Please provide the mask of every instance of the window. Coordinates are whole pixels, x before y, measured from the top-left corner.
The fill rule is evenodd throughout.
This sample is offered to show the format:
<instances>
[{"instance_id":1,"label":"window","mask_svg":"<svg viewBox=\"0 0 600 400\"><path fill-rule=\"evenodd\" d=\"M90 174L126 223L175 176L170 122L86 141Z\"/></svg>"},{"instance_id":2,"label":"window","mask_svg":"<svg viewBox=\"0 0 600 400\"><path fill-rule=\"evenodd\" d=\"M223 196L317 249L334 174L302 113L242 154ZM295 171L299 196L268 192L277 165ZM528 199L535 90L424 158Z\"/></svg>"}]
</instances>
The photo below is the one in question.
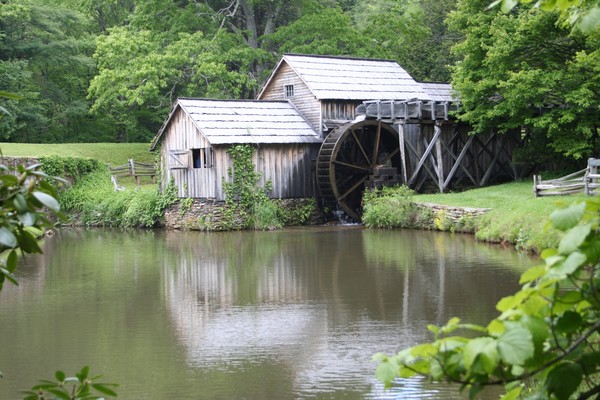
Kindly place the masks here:
<instances>
[{"instance_id":1,"label":"window","mask_svg":"<svg viewBox=\"0 0 600 400\"><path fill-rule=\"evenodd\" d=\"M293 98L294 96L294 85L284 85L284 98L288 99L289 98Z\"/></svg>"},{"instance_id":2,"label":"window","mask_svg":"<svg viewBox=\"0 0 600 400\"><path fill-rule=\"evenodd\" d=\"M213 152L212 148L197 148L195 149L191 149L192 155L193 168L197 169L200 168L212 168L213 156Z\"/></svg>"}]
</instances>

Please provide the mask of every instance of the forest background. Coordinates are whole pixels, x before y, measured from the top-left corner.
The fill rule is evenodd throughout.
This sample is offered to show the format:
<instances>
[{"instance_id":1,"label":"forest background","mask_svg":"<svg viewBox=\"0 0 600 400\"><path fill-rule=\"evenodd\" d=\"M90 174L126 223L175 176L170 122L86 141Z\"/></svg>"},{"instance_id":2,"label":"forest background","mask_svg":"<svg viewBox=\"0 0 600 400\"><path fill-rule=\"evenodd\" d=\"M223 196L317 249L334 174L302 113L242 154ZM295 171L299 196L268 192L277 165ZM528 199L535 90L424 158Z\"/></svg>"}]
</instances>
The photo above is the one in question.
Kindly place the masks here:
<instances>
[{"instance_id":1,"label":"forest background","mask_svg":"<svg viewBox=\"0 0 600 400\"><path fill-rule=\"evenodd\" d=\"M91 142L149 142L160 127L177 97L253 99L283 53L301 53L394 59L419 81L451 81L462 99L461 118L481 132L496 126L503 130L524 126L533 134L532 151L524 150L519 157L545 159L563 155L580 160L598 151L598 117L600 85L599 29L573 30L554 3L555 12L542 12L525 0L506 15L497 8L489 10L489 0L5 0L0 3L0 90L21 95L22 100L0 99L0 106L9 112L0 121L0 141L42 143ZM592 19L598 17L598 0L586 0ZM557 2L570 7L571 0Z\"/></svg>"}]
</instances>

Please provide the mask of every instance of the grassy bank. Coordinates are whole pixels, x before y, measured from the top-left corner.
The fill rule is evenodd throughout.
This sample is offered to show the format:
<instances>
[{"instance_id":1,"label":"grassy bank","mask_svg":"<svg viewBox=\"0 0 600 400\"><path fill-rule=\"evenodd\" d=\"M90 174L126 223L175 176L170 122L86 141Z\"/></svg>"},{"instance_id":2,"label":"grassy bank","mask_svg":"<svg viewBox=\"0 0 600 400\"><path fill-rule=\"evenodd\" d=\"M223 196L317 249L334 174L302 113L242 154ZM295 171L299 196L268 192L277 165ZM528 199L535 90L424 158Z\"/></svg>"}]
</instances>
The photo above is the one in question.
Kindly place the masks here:
<instances>
[{"instance_id":1,"label":"grassy bank","mask_svg":"<svg viewBox=\"0 0 600 400\"><path fill-rule=\"evenodd\" d=\"M491 208L489 212L484 215L473 220L470 227L479 240L495 242L505 242L513 244L518 248L529 251L538 252L543 249L557 244L558 233L548 226L548 217L557 206L583 200L586 196L580 195L536 198L532 191L532 181L523 181L469 190L458 193L436 194L417 194L403 197L409 202L432 203L453 206L481 208ZM384 227L380 224L374 223L377 219L384 220L379 214L392 211L395 207L384 207L385 203L402 202L396 191L382 197L366 202L364 219L367 226ZM419 220L418 216L409 216L407 211L407 218L411 218L414 228L414 220Z\"/></svg>"},{"instance_id":2,"label":"grassy bank","mask_svg":"<svg viewBox=\"0 0 600 400\"><path fill-rule=\"evenodd\" d=\"M149 144L145 143L81 143L47 144L9 143L0 143L0 150L3 156L16 157L35 157L57 155L55 156L71 157L92 158L104 163L112 165L122 165L129 159L144 163L153 163L156 154L149 152Z\"/></svg>"}]
</instances>

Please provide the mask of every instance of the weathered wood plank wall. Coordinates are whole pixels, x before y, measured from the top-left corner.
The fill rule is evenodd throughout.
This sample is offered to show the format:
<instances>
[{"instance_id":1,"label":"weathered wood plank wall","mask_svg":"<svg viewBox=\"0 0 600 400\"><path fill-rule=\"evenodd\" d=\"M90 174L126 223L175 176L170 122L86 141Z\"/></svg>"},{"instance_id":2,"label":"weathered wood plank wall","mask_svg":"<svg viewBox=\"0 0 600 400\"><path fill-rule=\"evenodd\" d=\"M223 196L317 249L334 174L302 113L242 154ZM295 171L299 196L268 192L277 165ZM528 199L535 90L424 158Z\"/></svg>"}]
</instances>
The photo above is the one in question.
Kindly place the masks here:
<instances>
[{"instance_id":1,"label":"weathered wood plank wall","mask_svg":"<svg viewBox=\"0 0 600 400\"><path fill-rule=\"evenodd\" d=\"M314 130L317 132L322 132L322 123L321 108L320 104L307 86L293 70L290 66L284 63L281 68L280 73L275 76L266 89L261 100L286 100L284 89L285 85L294 85L294 96L286 99L290 100Z\"/></svg>"}]
</instances>

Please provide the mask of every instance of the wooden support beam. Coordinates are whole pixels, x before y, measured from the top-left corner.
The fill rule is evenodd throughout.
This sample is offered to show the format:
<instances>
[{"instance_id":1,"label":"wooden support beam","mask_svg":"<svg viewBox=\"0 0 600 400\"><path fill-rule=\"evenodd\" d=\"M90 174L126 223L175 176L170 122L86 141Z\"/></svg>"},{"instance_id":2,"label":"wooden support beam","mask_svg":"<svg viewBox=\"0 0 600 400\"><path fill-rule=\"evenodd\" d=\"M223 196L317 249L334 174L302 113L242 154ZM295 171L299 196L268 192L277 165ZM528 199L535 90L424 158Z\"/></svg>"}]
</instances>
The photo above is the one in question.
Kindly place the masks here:
<instances>
[{"instance_id":1,"label":"wooden support beam","mask_svg":"<svg viewBox=\"0 0 600 400\"><path fill-rule=\"evenodd\" d=\"M474 140L474 136L470 136L457 158L455 158L455 162L450 171L446 179L443 184L444 191L449 185L451 181L459 167L461 167L465 173L471 180L476 186L477 182L466 168L462 164L463 160L470 148ZM454 156L453 153L448 150L451 155Z\"/></svg>"},{"instance_id":2,"label":"wooden support beam","mask_svg":"<svg viewBox=\"0 0 600 400\"><path fill-rule=\"evenodd\" d=\"M437 182L440 193L444 193L444 174L442 148L442 144L443 138L439 137L441 138L436 142L437 169ZM439 133L440 136L442 130L440 125L437 121L434 129L436 132L435 137ZM434 112L433 107L432 108L432 112Z\"/></svg>"},{"instance_id":3,"label":"wooden support beam","mask_svg":"<svg viewBox=\"0 0 600 400\"><path fill-rule=\"evenodd\" d=\"M415 179L421 171L416 169L416 173L411 176L412 183L408 181L408 185L418 191L426 178L427 178L427 175L423 175L423 177L418 185L414 185L414 181ZM410 141L406 141L407 148L415 155L415 159L419 159L419 154L418 152ZM435 179L435 174L426 163L423 166L431 179Z\"/></svg>"},{"instance_id":4,"label":"wooden support beam","mask_svg":"<svg viewBox=\"0 0 600 400\"><path fill-rule=\"evenodd\" d=\"M430 155L433 149L435 144L439 138L441 134L441 129L435 131L434 135L420 159L409 181L409 185L413 184L418 174ZM431 177L435 180L435 175Z\"/></svg>"},{"instance_id":5,"label":"wooden support beam","mask_svg":"<svg viewBox=\"0 0 600 400\"><path fill-rule=\"evenodd\" d=\"M401 154L402 183L406 185L408 183L407 174L407 165L408 165L406 157L405 146L405 126L404 121L398 125L399 143L400 154Z\"/></svg>"},{"instance_id":6,"label":"wooden support beam","mask_svg":"<svg viewBox=\"0 0 600 400\"><path fill-rule=\"evenodd\" d=\"M501 153L501 151L497 151L489 166L480 183L480 186L485 186L487 183L491 175ZM506 136L503 135L502 140L500 140L500 150L504 144ZM498 135L497 131L494 135L494 137Z\"/></svg>"}]
</instances>

